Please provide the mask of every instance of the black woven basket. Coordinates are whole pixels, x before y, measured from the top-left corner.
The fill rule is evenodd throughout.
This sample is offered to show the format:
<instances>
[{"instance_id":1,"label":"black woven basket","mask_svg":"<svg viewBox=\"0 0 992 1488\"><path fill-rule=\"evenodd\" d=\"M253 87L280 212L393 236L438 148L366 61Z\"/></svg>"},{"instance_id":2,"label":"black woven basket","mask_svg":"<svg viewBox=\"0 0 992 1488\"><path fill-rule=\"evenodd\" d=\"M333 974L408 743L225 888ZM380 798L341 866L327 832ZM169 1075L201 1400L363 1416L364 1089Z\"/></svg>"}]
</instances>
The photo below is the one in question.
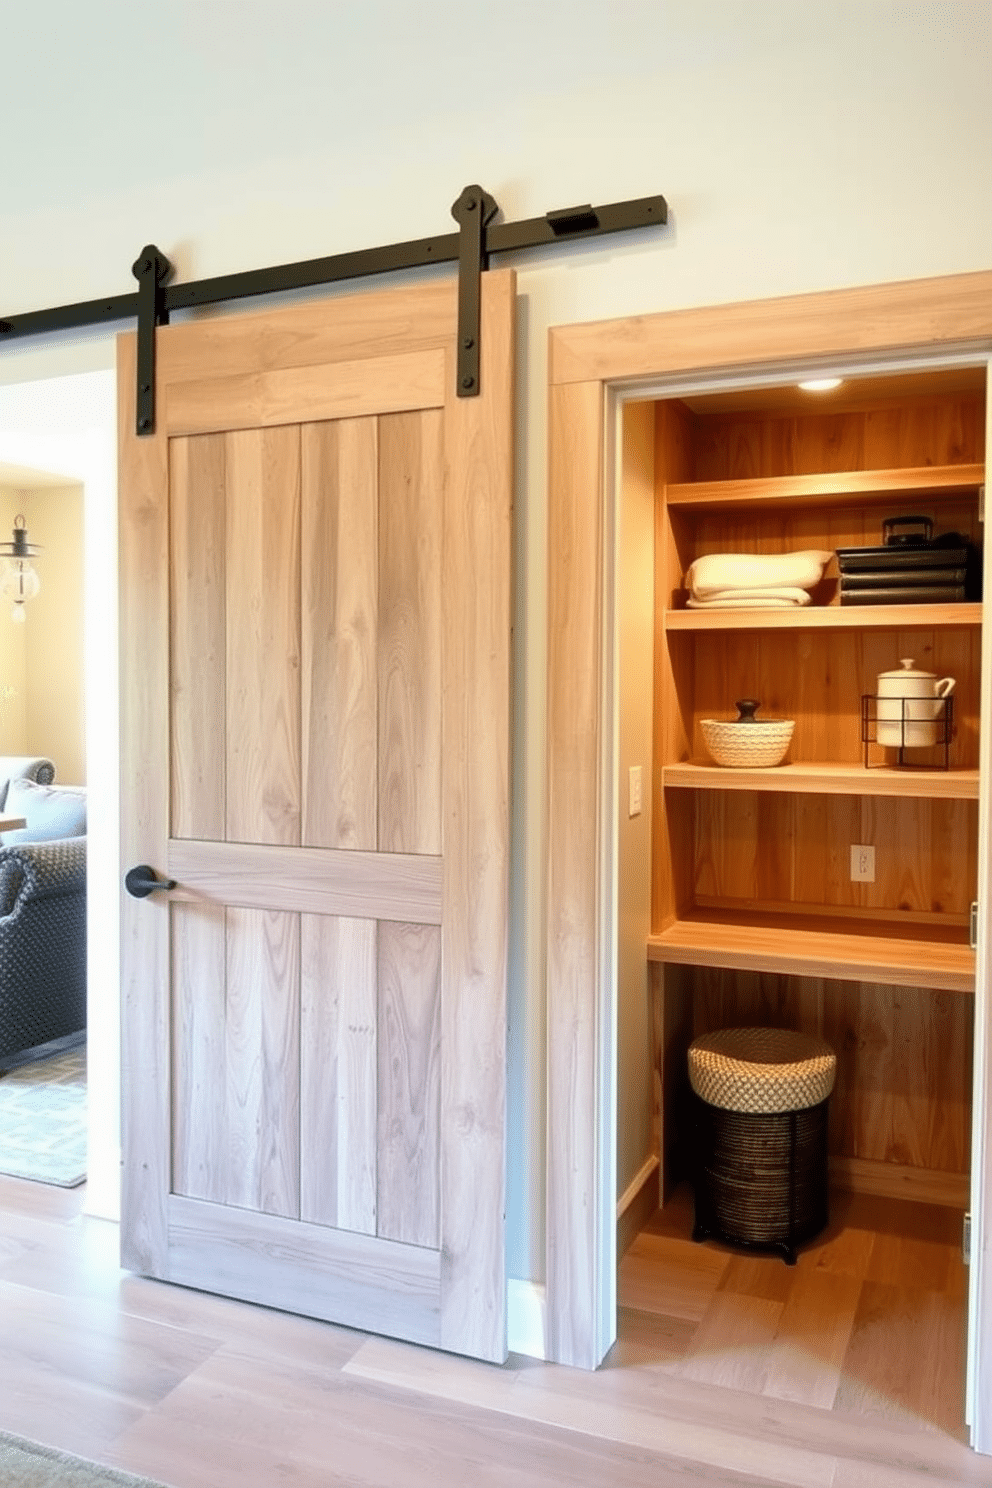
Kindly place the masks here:
<instances>
[{"instance_id":1,"label":"black woven basket","mask_svg":"<svg viewBox=\"0 0 992 1488\"><path fill-rule=\"evenodd\" d=\"M712 1106L692 1094L695 1121L695 1211L693 1240L715 1239L734 1245L780 1253L789 1264L795 1264L795 1247L819 1233L828 1222L827 1123L828 1100L802 1110L778 1113L743 1113Z\"/></svg>"}]
</instances>

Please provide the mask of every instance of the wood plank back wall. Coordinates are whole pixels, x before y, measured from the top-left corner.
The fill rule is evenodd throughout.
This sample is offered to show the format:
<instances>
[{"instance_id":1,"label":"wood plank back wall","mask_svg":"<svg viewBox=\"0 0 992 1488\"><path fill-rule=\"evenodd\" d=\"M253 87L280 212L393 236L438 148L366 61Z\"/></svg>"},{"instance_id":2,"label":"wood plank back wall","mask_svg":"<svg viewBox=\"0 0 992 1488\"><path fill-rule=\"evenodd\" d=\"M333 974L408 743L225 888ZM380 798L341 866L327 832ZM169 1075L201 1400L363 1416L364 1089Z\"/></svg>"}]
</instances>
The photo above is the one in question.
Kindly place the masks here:
<instances>
[{"instance_id":1,"label":"wood plank back wall","mask_svg":"<svg viewBox=\"0 0 992 1488\"><path fill-rule=\"evenodd\" d=\"M879 542L882 517L921 511L936 518L936 531L955 528L980 536L975 501L942 503L938 513L911 497L834 508L690 515L663 509L664 483L975 462L984 460L984 391L971 389L947 396L881 400L819 416L779 411L695 415L679 402L658 403L656 413L656 475L659 503L656 543L655 780L664 760L707 757L697 727L700 716L733 716L736 697L759 697L768 713L798 718L791 759L860 760L859 701L874 675L912 654L919 665L957 678L955 764L977 766L979 636L973 631L907 633L893 652L893 635L801 632L664 634L661 605L673 602L692 558L713 551L773 551ZM719 1027L758 1024L798 1028L828 1039L839 1057L830 1115L830 1151L848 1182L885 1188L872 1167L920 1173L923 1197L937 1194L940 1175L962 1175L947 1191L962 1195L970 1158L973 999L922 989L690 967L654 967L658 1089L665 1092L663 1171L666 1190L679 1173L679 1111L685 1095L685 1048L692 1037ZM962 925L975 890L977 811L975 803L719 792L672 792L683 804L668 812L656 787L652 914L656 931L695 900L790 901ZM852 884L837 866L838 845L856 841L876 843L878 876L874 885ZM834 564L817 601L837 602Z\"/></svg>"}]
</instances>

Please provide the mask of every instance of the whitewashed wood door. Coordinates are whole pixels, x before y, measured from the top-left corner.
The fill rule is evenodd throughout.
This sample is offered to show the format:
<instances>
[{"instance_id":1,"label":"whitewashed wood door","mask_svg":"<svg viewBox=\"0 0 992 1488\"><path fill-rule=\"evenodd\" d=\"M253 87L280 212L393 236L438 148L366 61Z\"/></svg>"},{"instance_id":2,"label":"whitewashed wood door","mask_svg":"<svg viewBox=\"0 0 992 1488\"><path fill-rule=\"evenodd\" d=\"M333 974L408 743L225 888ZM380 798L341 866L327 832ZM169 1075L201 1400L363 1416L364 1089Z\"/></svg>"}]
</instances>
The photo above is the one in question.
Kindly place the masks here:
<instances>
[{"instance_id":1,"label":"whitewashed wood door","mask_svg":"<svg viewBox=\"0 0 992 1488\"><path fill-rule=\"evenodd\" d=\"M504 1211L510 640L510 542L514 277L496 272L483 280L481 397L455 397L456 286L446 282L162 329L157 336L157 433L134 436L135 337L122 337L119 356L122 691L122 871L142 862L177 882L173 892L123 900L122 1264L145 1274L487 1359L506 1357Z\"/></svg>"}]
</instances>

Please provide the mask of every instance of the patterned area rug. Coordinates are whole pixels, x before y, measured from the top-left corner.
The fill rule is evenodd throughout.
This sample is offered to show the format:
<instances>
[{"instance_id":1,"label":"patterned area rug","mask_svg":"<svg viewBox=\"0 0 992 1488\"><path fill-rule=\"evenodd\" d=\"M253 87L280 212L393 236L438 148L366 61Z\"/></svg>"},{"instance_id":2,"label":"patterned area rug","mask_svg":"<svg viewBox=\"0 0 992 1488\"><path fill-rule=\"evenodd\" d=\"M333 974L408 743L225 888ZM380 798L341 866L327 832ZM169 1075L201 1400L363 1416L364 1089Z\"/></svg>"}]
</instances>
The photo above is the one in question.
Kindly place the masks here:
<instances>
[{"instance_id":1,"label":"patterned area rug","mask_svg":"<svg viewBox=\"0 0 992 1488\"><path fill-rule=\"evenodd\" d=\"M15 1068L0 1077L0 1173L69 1188L80 1185L86 1178L86 1051L84 1046Z\"/></svg>"},{"instance_id":2,"label":"patterned area rug","mask_svg":"<svg viewBox=\"0 0 992 1488\"><path fill-rule=\"evenodd\" d=\"M161 1488L150 1480L96 1464L0 1431L0 1482L7 1488L76 1488Z\"/></svg>"}]
</instances>

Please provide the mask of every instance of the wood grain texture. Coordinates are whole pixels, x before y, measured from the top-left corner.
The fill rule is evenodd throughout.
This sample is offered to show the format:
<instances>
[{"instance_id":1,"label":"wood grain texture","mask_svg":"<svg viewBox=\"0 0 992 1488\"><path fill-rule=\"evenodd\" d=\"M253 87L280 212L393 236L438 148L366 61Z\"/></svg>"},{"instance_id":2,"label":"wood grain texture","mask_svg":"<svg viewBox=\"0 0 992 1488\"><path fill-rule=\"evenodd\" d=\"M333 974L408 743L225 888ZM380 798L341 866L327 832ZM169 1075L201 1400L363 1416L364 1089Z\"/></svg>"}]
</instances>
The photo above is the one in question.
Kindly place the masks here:
<instances>
[{"instance_id":1,"label":"wood grain texture","mask_svg":"<svg viewBox=\"0 0 992 1488\"><path fill-rule=\"evenodd\" d=\"M378 635L378 453L377 420L370 418L308 425L302 429L302 607L301 644L303 728L303 843L310 846L373 851L377 848L378 750L378 697L376 675Z\"/></svg>"},{"instance_id":2,"label":"wood grain texture","mask_svg":"<svg viewBox=\"0 0 992 1488\"><path fill-rule=\"evenodd\" d=\"M167 863L170 875L179 882L173 898L204 899L250 907L440 924L442 908L443 866L441 858L406 854L339 852L327 849L293 849L253 844L172 841L168 842Z\"/></svg>"},{"instance_id":3,"label":"wood grain texture","mask_svg":"<svg viewBox=\"0 0 992 1488\"><path fill-rule=\"evenodd\" d=\"M812 473L755 474L741 477L730 475L670 482L666 489L666 502L675 507L689 507L697 511L708 504L720 508L742 504L751 504L801 506L820 501L831 506L861 504L868 497L877 500L882 492L886 498L927 497L977 490L984 480L984 464L976 461L958 465L924 465L908 469L878 469L867 452L868 468L828 472L819 467ZM694 460L694 469L737 469L740 457L736 443L732 456L721 460L699 453ZM707 419L706 437L712 439L712 423ZM742 428L753 434L755 424L751 420ZM745 463L761 466L767 462L757 459Z\"/></svg>"},{"instance_id":4,"label":"wood grain texture","mask_svg":"<svg viewBox=\"0 0 992 1488\"><path fill-rule=\"evenodd\" d=\"M171 904L172 941L172 1191L189 1197L225 1202L227 1197L226 1176L229 1163L228 1133L223 1104L216 1097L226 1086L227 956L225 908L217 905Z\"/></svg>"},{"instance_id":5,"label":"wood grain texture","mask_svg":"<svg viewBox=\"0 0 992 1488\"><path fill-rule=\"evenodd\" d=\"M446 373L444 518L442 727L445 912L441 930L442 1040L441 1110L442 1346L502 1364L507 1348L505 1227L509 896L510 892L512 512L514 473L515 277L483 275L480 379L486 398L457 398L453 359Z\"/></svg>"},{"instance_id":6,"label":"wood grain texture","mask_svg":"<svg viewBox=\"0 0 992 1488\"><path fill-rule=\"evenodd\" d=\"M121 863L125 869L137 863L159 863L169 824L169 629L168 452L161 433L139 439L135 436L136 337L125 336L118 339L119 432L120 712L121 744ZM162 1275L166 1266L167 1232L165 1201L170 1178L169 997L170 924L168 904L154 898L140 901L121 896L122 1263L150 1275Z\"/></svg>"},{"instance_id":7,"label":"wood grain texture","mask_svg":"<svg viewBox=\"0 0 992 1488\"><path fill-rule=\"evenodd\" d=\"M766 1396L795 1401L830 1410L836 1398L862 1285L855 1277L805 1267L794 1279L777 1323L774 1340L767 1352L762 1392Z\"/></svg>"},{"instance_id":8,"label":"wood grain texture","mask_svg":"<svg viewBox=\"0 0 992 1488\"><path fill-rule=\"evenodd\" d=\"M226 666L227 638L225 550L226 516L226 442L222 436L172 440L169 449L171 730L172 734L171 835L225 840L226 759L222 743L226 730Z\"/></svg>"},{"instance_id":9,"label":"wood grain texture","mask_svg":"<svg viewBox=\"0 0 992 1488\"><path fill-rule=\"evenodd\" d=\"M901 394L894 383L888 400L874 399L869 378L859 405L839 409L812 399L802 413L706 413L697 420L692 479L701 484L700 499L742 499L748 490L774 500L788 496L804 501L840 496L840 505L874 493L901 501L909 496L926 498L976 491L984 482L985 432L985 389L980 385L970 390ZM729 482L731 489L721 493L712 486L717 482ZM686 499L685 491L676 491L675 499Z\"/></svg>"},{"instance_id":10,"label":"wood grain texture","mask_svg":"<svg viewBox=\"0 0 992 1488\"><path fill-rule=\"evenodd\" d=\"M684 803L695 807L694 902L708 904L746 900L755 906L787 902L815 913L818 907L857 908L899 916L933 915L936 923L966 924L969 906L976 895L977 845L977 808L963 809L955 801L869 796L814 796L729 790L699 792ZM854 842L876 847L874 882L851 882L849 849ZM897 922L890 933L898 935Z\"/></svg>"},{"instance_id":11,"label":"wood grain texture","mask_svg":"<svg viewBox=\"0 0 992 1488\"><path fill-rule=\"evenodd\" d=\"M377 1181L377 1232L381 1238L437 1249L440 1232L441 938L436 927L381 923L378 928L377 953L378 978Z\"/></svg>"},{"instance_id":12,"label":"wood grain texture","mask_svg":"<svg viewBox=\"0 0 992 1488\"><path fill-rule=\"evenodd\" d=\"M681 1063L691 1038L724 1027L756 1025L794 1028L826 1040L837 1054L836 1082L830 1099L829 1144L839 1183L858 1191L881 1192L894 1199L915 1191L919 1201L944 1203L961 1198L970 1162L971 1081L973 1006L970 1000L925 989L698 967L676 971L675 995L691 999L692 1020L682 1034Z\"/></svg>"},{"instance_id":13,"label":"wood grain texture","mask_svg":"<svg viewBox=\"0 0 992 1488\"><path fill-rule=\"evenodd\" d=\"M683 693L679 704L686 712L692 760L710 761L700 726L702 718L726 719L736 717L735 699L751 697L762 703L759 716L792 719L796 722L787 757L789 763L864 765L865 755L861 725L861 697L876 692L878 674L898 667L901 657L912 657L918 667L939 677L954 676L954 731L948 761L957 770L977 769L980 695L977 673L981 631L971 628L926 628L907 636L893 620L888 628L805 631L745 627L676 638L678 645L692 647L691 691ZM943 765L943 750L907 751L906 761L935 777L937 764ZM897 752L874 744L868 750L869 769L895 765ZM919 796L930 795L925 777L903 770L904 777L917 782ZM777 779L778 770L765 771L766 780Z\"/></svg>"},{"instance_id":14,"label":"wood grain texture","mask_svg":"<svg viewBox=\"0 0 992 1488\"><path fill-rule=\"evenodd\" d=\"M154 602L143 665L158 654L164 688L154 723L168 743L168 600L174 600L184 704L174 743L181 836L170 835L167 758L135 751L134 782L152 757L156 831L139 855L180 881L169 900L141 907L145 915L177 918L172 1019L165 983L140 1047L159 1064L153 1164L138 1150L136 1186L147 1185L161 1275L310 1311L306 1264L320 1275L334 1230L364 1239L368 1273L341 1314L357 1327L379 1325L502 1361L506 1351L504 1235L506 976L508 894L510 500L512 481L513 274L494 273L483 284L483 395L454 399L454 284L416 296L362 296L363 336L356 341L357 311L329 305L162 330L158 371L162 408L190 396L223 433L174 436L173 583ZM168 576L167 467L154 442L140 452L154 485L135 549L149 574ZM400 1302L392 1294L394 1233L435 1260L398 1265ZM223 657L198 675L197 641L221 636ZM405 381L435 388L424 412L394 392ZM206 732L222 751L223 771L197 772ZM170 1141L169 1076L188 1109ZM170 1159L188 1191L167 1211ZM362 418L324 418L353 410L348 389L362 388ZM203 1110L207 1083L219 1093L217 1110ZM414 1275L414 1301L402 1300L405 1274Z\"/></svg>"},{"instance_id":15,"label":"wood grain texture","mask_svg":"<svg viewBox=\"0 0 992 1488\"><path fill-rule=\"evenodd\" d=\"M918 345L935 352L944 343L954 345L966 340L986 344L992 336L992 271L973 273L674 311L553 328L549 340L549 377L552 384L657 376L809 357L904 350Z\"/></svg>"},{"instance_id":16,"label":"wood grain texture","mask_svg":"<svg viewBox=\"0 0 992 1488\"><path fill-rule=\"evenodd\" d=\"M367 290L282 305L275 317L270 308L171 326L156 354L160 380L182 382L203 378L205 361L218 377L322 365L329 361L369 360L438 347L456 332L456 300L451 291L451 283L441 280L431 283L408 284L370 294Z\"/></svg>"},{"instance_id":17,"label":"wood grain texture","mask_svg":"<svg viewBox=\"0 0 992 1488\"><path fill-rule=\"evenodd\" d=\"M772 768L725 768L706 762L668 764L663 771L664 787L698 790L741 790L850 795L889 795L913 798L924 794L929 800L940 798L974 801L978 799L979 778L977 769L950 769L926 774L888 766L870 767L819 761L788 763Z\"/></svg>"},{"instance_id":18,"label":"wood grain texture","mask_svg":"<svg viewBox=\"0 0 992 1488\"><path fill-rule=\"evenodd\" d=\"M666 645L664 626L671 598L680 589L686 564L685 535L663 501L656 501L655 550L654 690L655 735L653 743L652 862L684 862L691 858L693 826L690 816L666 809L663 774L657 769L658 763L689 758L694 748L692 711L694 652L690 646ZM686 475L691 454L689 423L681 404L673 400L655 408L655 467L656 489L667 489L669 481ZM691 886L676 874L659 872L652 868L652 926L663 929L688 908L691 901Z\"/></svg>"},{"instance_id":19,"label":"wood grain texture","mask_svg":"<svg viewBox=\"0 0 992 1488\"><path fill-rule=\"evenodd\" d=\"M298 844L301 836L300 715L300 436L297 428L265 430L245 429L228 437L227 554L227 809L226 836L229 841Z\"/></svg>"},{"instance_id":20,"label":"wood grain texture","mask_svg":"<svg viewBox=\"0 0 992 1488\"><path fill-rule=\"evenodd\" d=\"M968 1206L970 1194L970 1174L965 1172L943 1173L927 1167L922 1168L858 1158L832 1157L830 1161L831 1185L851 1192L893 1198L963 1210Z\"/></svg>"},{"instance_id":21,"label":"wood grain texture","mask_svg":"<svg viewBox=\"0 0 992 1488\"><path fill-rule=\"evenodd\" d=\"M602 1115L597 1102L600 1049L596 1011L600 969L599 792L602 653L602 579L603 513L600 483L603 455L603 392L598 382L552 389L550 405L551 437L549 506L548 731L548 1122L555 1139L548 1145L546 1274L549 1356L560 1363L595 1368L611 1340L600 1337L598 1242L591 1196L599 1182L597 1160Z\"/></svg>"},{"instance_id":22,"label":"wood grain texture","mask_svg":"<svg viewBox=\"0 0 992 1488\"><path fill-rule=\"evenodd\" d=\"M225 1045L226 1160L223 1172L227 1203L246 1209L298 1219L300 1210L300 930L298 915L231 908L227 910L227 984Z\"/></svg>"},{"instance_id":23,"label":"wood grain texture","mask_svg":"<svg viewBox=\"0 0 992 1488\"><path fill-rule=\"evenodd\" d=\"M268 427L326 420L355 418L382 413L438 407L444 400L444 351L440 349L375 358L233 375L165 384L165 421L171 434L208 433L254 427Z\"/></svg>"},{"instance_id":24,"label":"wood grain texture","mask_svg":"<svg viewBox=\"0 0 992 1488\"><path fill-rule=\"evenodd\" d=\"M946 605L899 605L895 604L854 606L826 605L822 607L808 606L796 609L712 609L676 609L668 612L664 625L665 631L780 631L895 630L908 635L917 630L950 629L977 629L981 621L981 606L967 602Z\"/></svg>"},{"instance_id":25,"label":"wood grain texture","mask_svg":"<svg viewBox=\"0 0 992 1488\"><path fill-rule=\"evenodd\" d=\"M733 967L738 969L850 980L883 980L889 984L969 994L974 992L974 953L965 945L936 939L931 926L923 927L924 934L913 934L921 927L906 925L898 937L867 933L868 927L862 921L852 921L848 927L832 919L819 923L811 916L802 924L797 916L767 914L754 923L751 916L722 910L700 910L649 939L647 951L649 959L688 965Z\"/></svg>"},{"instance_id":26,"label":"wood grain texture","mask_svg":"<svg viewBox=\"0 0 992 1488\"><path fill-rule=\"evenodd\" d=\"M214 1291L359 1328L375 1328L388 1335L401 1334L436 1347L439 1331L439 1257L437 1251L295 1222L278 1216L250 1214L235 1207L224 1208L174 1196L169 1202L171 1263L176 1282L201 1286L197 1278L215 1271Z\"/></svg>"},{"instance_id":27,"label":"wood grain texture","mask_svg":"<svg viewBox=\"0 0 992 1488\"><path fill-rule=\"evenodd\" d=\"M895 1271L894 1296L942 1276L959 1338L964 1309L951 1263L955 1238L922 1206L843 1200L825 1237L788 1269L775 1257L727 1263L719 1287L784 1302L780 1334L783 1386L798 1398L756 1395L680 1378L673 1369L691 1344L696 1322L622 1306L618 1340L604 1369L586 1373L516 1356L497 1370L429 1348L397 1344L274 1309L120 1274L115 1227L84 1212L84 1193L0 1178L0 1428L184 1488L267 1488L288 1475L297 1488L323 1488L335 1473L363 1482L461 1488L484 1460L483 1477L531 1488L596 1488L616 1480L631 1488L673 1488L690 1481L704 1488L774 1482L849 1488L945 1488L992 1483L992 1462L967 1450L960 1421L940 1424L941 1394L903 1421L839 1410L808 1404L802 1394L829 1365L829 1334L803 1325L815 1319L819 1299L812 1294L786 1330L790 1308L779 1282L808 1294L808 1283L838 1277L861 1284L877 1256ZM345 1272L352 1237L331 1235L318 1272L321 1303L363 1284L362 1260ZM888 1364L882 1313L871 1349L862 1350L848 1382L864 1398L873 1382L899 1382ZM224 1242L237 1276L245 1266L235 1250L245 1226L235 1211ZM265 1218L267 1257L284 1248L284 1222ZM913 1309L922 1354L940 1341L920 1336L934 1316L926 1307ZM197 1246L202 1221L182 1214L183 1250ZM681 1244L698 1255L708 1251L684 1239L692 1198L680 1211ZM406 1293L397 1290L391 1305L399 1317ZM667 1227L671 1204L656 1219ZM938 1370L938 1391L951 1372ZM413 1249L413 1263L432 1259Z\"/></svg>"},{"instance_id":28,"label":"wood grain texture","mask_svg":"<svg viewBox=\"0 0 992 1488\"><path fill-rule=\"evenodd\" d=\"M442 844L441 803L442 574L444 517L443 491L444 429L441 413L386 417L379 421L379 802L378 841L381 851L405 853L440 853Z\"/></svg>"},{"instance_id":29,"label":"wood grain texture","mask_svg":"<svg viewBox=\"0 0 992 1488\"><path fill-rule=\"evenodd\" d=\"M307 915L301 916L301 1114L300 1119L301 1219L372 1236L376 1233L377 1148L377 1080L378 1013L377 933L375 921Z\"/></svg>"}]
</instances>

